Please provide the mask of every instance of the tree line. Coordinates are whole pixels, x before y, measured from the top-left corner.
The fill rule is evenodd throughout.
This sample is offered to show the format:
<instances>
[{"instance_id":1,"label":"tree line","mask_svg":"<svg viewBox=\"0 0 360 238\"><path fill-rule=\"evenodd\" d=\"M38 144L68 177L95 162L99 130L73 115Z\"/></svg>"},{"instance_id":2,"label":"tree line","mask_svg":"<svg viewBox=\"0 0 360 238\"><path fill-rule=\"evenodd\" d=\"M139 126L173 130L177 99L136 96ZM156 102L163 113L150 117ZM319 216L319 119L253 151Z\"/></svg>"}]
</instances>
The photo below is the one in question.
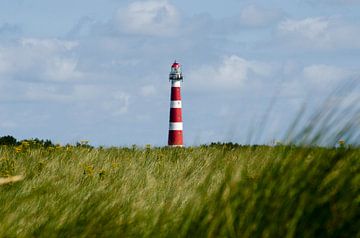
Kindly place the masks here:
<instances>
[{"instance_id":1,"label":"tree line","mask_svg":"<svg viewBox=\"0 0 360 238\"><path fill-rule=\"evenodd\" d=\"M29 142L32 145L44 147L49 147L54 146L53 142L52 141L48 139L44 140L36 138L34 139L18 140L14 137L10 135L6 135L8 136L4 136L0 137L0 146L15 146L20 145L25 142Z\"/></svg>"}]
</instances>

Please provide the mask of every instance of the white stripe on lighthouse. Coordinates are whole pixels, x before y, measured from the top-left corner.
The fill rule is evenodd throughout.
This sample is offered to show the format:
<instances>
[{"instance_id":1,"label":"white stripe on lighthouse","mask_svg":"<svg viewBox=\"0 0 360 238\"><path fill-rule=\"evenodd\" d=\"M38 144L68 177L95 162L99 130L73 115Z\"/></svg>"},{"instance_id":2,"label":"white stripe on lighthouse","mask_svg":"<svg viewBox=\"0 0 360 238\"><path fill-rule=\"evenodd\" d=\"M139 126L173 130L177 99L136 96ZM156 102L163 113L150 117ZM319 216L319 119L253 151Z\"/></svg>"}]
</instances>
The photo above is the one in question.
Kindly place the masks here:
<instances>
[{"instance_id":1,"label":"white stripe on lighthouse","mask_svg":"<svg viewBox=\"0 0 360 238\"><path fill-rule=\"evenodd\" d=\"M183 123L181 122L170 122L169 125L169 130L183 130Z\"/></svg>"},{"instance_id":2,"label":"white stripe on lighthouse","mask_svg":"<svg viewBox=\"0 0 360 238\"><path fill-rule=\"evenodd\" d=\"M172 80L172 87L181 87L181 85L180 81L176 80Z\"/></svg>"},{"instance_id":3,"label":"white stripe on lighthouse","mask_svg":"<svg viewBox=\"0 0 360 238\"><path fill-rule=\"evenodd\" d=\"M182 108L182 104L181 100L174 100L176 101L171 101L170 106L170 108Z\"/></svg>"}]
</instances>

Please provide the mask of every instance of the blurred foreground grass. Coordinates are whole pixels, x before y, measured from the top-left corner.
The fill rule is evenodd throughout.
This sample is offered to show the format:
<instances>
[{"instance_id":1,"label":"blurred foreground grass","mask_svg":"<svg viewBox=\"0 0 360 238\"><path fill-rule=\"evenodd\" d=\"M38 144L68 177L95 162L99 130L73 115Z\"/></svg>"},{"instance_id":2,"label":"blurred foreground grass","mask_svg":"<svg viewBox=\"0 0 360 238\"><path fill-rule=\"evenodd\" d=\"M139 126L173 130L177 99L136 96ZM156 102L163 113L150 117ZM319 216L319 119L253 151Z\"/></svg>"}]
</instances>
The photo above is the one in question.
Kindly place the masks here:
<instances>
[{"instance_id":1,"label":"blurred foreground grass","mask_svg":"<svg viewBox=\"0 0 360 238\"><path fill-rule=\"evenodd\" d=\"M360 148L332 148L284 146L228 146L220 145L173 149L165 148L104 148L63 147L57 146L32 148L25 144L21 147L4 146L0 147L0 177L19 175L26 176L23 181L0 186L0 237L203 237L360 237Z\"/></svg>"}]
</instances>

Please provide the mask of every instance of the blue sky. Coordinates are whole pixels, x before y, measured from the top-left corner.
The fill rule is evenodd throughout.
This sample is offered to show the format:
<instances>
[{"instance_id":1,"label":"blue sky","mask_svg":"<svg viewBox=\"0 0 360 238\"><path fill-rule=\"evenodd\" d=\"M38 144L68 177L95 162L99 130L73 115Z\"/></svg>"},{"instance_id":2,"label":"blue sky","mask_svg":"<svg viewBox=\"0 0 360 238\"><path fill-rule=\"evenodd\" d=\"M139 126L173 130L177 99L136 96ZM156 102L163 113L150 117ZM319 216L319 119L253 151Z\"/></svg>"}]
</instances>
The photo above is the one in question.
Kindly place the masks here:
<instances>
[{"instance_id":1,"label":"blue sky","mask_svg":"<svg viewBox=\"0 0 360 238\"><path fill-rule=\"evenodd\" d=\"M181 1L159 0L138 1L96 0L58 1L2 0L0 4L0 135L10 134L20 139L34 137L47 138L60 143L74 143L85 138L95 145L122 145L143 144L165 145L167 141L169 102L169 88L168 75L172 61L177 58L182 64L185 77L183 88L183 109L185 144L192 145L217 141L232 141L240 143L269 143L273 140L280 140L287 127L294 119L302 105L306 104L308 109L316 108L336 87L357 79L360 73L360 0L271 0ZM343 93L349 105L360 96L359 89ZM265 114L267 123L260 127ZM271 104L270 113L266 113Z\"/></svg>"}]
</instances>

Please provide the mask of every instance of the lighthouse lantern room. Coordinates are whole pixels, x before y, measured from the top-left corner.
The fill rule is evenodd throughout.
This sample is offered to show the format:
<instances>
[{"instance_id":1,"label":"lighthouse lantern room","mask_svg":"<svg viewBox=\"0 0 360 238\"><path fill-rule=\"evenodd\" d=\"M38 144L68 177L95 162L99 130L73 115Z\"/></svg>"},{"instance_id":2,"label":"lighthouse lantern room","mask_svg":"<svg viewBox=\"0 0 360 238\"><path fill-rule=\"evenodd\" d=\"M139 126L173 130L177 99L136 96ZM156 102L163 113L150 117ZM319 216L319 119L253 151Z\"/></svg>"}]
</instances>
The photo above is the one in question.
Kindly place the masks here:
<instances>
[{"instance_id":1,"label":"lighthouse lantern room","mask_svg":"<svg viewBox=\"0 0 360 238\"><path fill-rule=\"evenodd\" d=\"M182 82L183 78L181 69L181 65L175 61L172 65L171 67L171 71L169 76L169 80L181 80Z\"/></svg>"}]
</instances>

